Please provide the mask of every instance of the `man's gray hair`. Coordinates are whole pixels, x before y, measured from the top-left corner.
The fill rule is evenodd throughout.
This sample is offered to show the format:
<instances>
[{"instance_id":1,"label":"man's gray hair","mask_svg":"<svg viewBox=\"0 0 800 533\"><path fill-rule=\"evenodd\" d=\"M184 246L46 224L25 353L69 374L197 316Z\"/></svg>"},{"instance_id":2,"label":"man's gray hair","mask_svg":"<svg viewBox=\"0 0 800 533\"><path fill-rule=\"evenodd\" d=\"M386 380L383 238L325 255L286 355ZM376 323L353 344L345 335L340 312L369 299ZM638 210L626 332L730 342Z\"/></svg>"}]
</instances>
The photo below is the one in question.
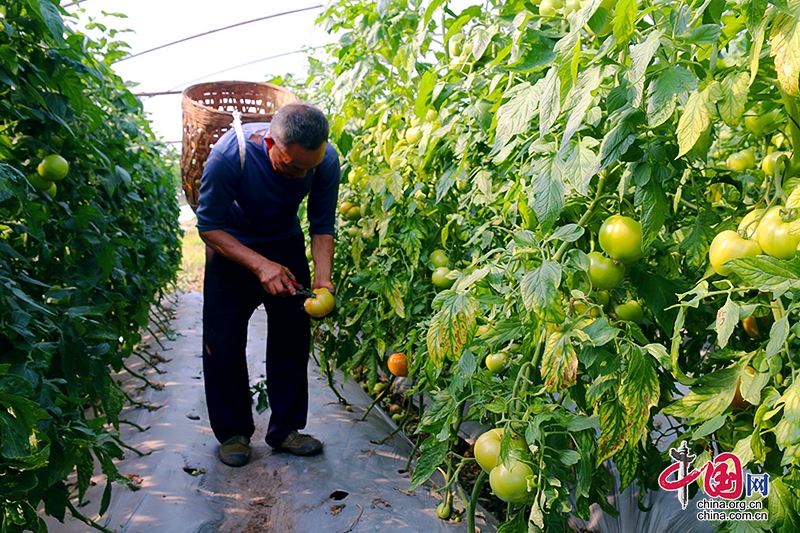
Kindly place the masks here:
<instances>
[{"instance_id":1,"label":"man's gray hair","mask_svg":"<svg viewBox=\"0 0 800 533\"><path fill-rule=\"evenodd\" d=\"M325 114L315 106L305 103L296 102L281 107L275 114L271 122L270 131L274 140L282 146L297 144L308 150L316 150L327 141L329 133L329 125Z\"/></svg>"}]
</instances>

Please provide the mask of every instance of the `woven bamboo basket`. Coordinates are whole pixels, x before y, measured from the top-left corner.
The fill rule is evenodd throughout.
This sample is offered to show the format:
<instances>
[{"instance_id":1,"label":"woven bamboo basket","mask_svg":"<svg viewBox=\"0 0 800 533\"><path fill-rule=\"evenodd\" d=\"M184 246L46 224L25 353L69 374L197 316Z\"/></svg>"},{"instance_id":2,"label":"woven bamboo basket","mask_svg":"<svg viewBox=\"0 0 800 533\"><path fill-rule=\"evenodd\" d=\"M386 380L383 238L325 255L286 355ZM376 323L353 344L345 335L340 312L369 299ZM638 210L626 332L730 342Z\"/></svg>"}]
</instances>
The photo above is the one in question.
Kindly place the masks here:
<instances>
[{"instance_id":1,"label":"woven bamboo basket","mask_svg":"<svg viewBox=\"0 0 800 533\"><path fill-rule=\"evenodd\" d=\"M199 191L204 165L212 147L221 136L232 127L232 113L237 110L242 113L242 123L259 122L269 122L278 108L299 99L290 91L282 87L268 83L233 81L225 81L199 84L186 88L182 94L183 130L181 162L182 183L187 201L193 210L197 208Z\"/></svg>"}]
</instances>

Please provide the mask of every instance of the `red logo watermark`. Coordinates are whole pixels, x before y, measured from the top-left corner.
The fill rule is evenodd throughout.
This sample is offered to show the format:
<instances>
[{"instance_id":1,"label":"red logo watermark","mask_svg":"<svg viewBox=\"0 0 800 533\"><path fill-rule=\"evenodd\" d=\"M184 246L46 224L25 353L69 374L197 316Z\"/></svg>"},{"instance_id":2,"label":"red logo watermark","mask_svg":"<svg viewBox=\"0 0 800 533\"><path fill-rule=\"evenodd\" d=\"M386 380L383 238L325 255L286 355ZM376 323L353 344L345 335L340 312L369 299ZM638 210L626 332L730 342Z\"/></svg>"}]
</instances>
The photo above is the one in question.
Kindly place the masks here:
<instances>
[{"instance_id":1,"label":"red logo watermark","mask_svg":"<svg viewBox=\"0 0 800 533\"><path fill-rule=\"evenodd\" d=\"M670 455L675 462L666 468L660 475L658 481L660 487L665 490L678 492L678 498L685 510L688 502L688 486L703 474L703 488L706 494L711 497L729 500L738 500L745 492L748 497L755 493L760 493L763 497L768 495L769 474L756 475L743 472L741 460L737 455L729 452L722 453L713 458L699 468L693 468L689 471L689 466L697 456L691 453L684 440L679 448L670 450Z\"/></svg>"}]
</instances>

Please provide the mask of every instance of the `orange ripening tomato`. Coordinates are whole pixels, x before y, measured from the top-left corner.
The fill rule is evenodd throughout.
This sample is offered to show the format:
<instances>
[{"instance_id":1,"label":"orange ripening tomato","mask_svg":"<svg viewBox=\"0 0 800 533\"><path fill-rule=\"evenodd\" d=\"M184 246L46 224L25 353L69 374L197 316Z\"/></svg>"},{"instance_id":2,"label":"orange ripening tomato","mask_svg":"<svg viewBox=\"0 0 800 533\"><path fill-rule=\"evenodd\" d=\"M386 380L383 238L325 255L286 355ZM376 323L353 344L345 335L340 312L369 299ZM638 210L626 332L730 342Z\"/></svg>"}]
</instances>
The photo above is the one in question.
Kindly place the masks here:
<instances>
[{"instance_id":1,"label":"orange ripening tomato","mask_svg":"<svg viewBox=\"0 0 800 533\"><path fill-rule=\"evenodd\" d=\"M389 371L394 375L400 377L404 377L408 376L408 365L407 356L403 353L392 353L388 359L387 364Z\"/></svg>"}]
</instances>

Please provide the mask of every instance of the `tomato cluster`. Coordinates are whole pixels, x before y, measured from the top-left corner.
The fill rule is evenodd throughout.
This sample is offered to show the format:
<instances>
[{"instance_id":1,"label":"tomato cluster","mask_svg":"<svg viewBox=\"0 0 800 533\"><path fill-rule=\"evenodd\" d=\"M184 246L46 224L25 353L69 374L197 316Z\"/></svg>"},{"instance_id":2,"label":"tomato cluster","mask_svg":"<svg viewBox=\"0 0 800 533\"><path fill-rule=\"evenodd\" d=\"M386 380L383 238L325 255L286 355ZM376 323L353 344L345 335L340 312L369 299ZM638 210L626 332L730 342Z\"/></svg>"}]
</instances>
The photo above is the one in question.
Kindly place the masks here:
<instances>
[{"instance_id":1,"label":"tomato cluster","mask_svg":"<svg viewBox=\"0 0 800 533\"><path fill-rule=\"evenodd\" d=\"M503 462L501 454L501 444L506 431L502 428L494 428L480 435L474 445L474 454L477 461L483 470L489 473L489 479L492 490L497 497L506 502L517 503L525 501L529 496L528 488L529 478L533 476L533 470L524 460L524 451L526 447L524 439L511 432L507 440L509 449L507 461Z\"/></svg>"}]
</instances>

